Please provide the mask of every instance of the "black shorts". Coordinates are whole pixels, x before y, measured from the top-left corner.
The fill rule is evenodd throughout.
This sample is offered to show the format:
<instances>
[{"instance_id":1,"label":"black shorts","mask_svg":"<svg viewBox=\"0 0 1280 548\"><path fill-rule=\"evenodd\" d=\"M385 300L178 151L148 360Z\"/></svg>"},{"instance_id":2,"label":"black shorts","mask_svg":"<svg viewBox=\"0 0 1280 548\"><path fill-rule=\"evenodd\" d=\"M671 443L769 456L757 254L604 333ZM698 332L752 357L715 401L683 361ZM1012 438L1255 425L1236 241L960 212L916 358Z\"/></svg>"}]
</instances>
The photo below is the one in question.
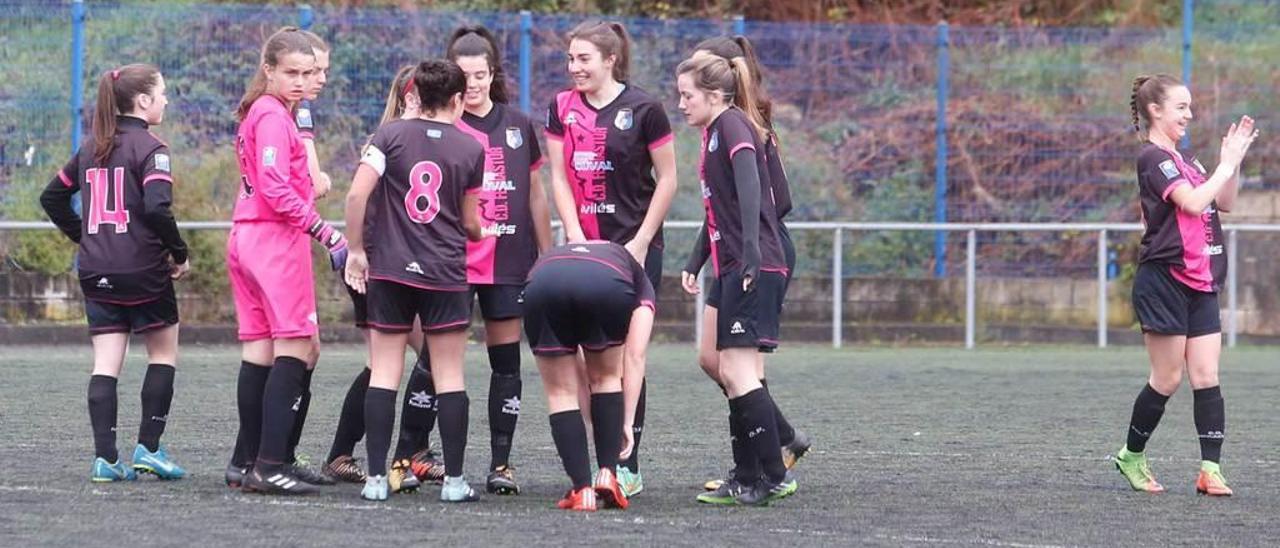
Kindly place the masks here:
<instances>
[{"instance_id":1,"label":"black shorts","mask_svg":"<svg viewBox=\"0 0 1280 548\"><path fill-rule=\"evenodd\" d=\"M1221 332L1220 311L1217 293L1207 293L1192 289L1174 278L1166 264L1141 263L1135 276L1132 299L1133 306L1144 333L1193 337Z\"/></svg>"},{"instance_id":2,"label":"black shorts","mask_svg":"<svg viewBox=\"0 0 1280 548\"><path fill-rule=\"evenodd\" d=\"M346 290L352 302L354 313L354 326L360 329L369 329L368 314L368 300L367 296L358 292L344 281L343 286Z\"/></svg>"},{"instance_id":3,"label":"black shorts","mask_svg":"<svg viewBox=\"0 0 1280 548\"><path fill-rule=\"evenodd\" d=\"M658 296L660 296L660 289L663 271L663 248L655 245L651 245L646 255L646 259L643 268L653 288L656 302Z\"/></svg>"},{"instance_id":4,"label":"black shorts","mask_svg":"<svg viewBox=\"0 0 1280 548\"><path fill-rule=\"evenodd\" d=\"M786 277L781 272L761 271L758 279L749 291L742 291L742 276L736 272L726 272L719 277L718 313L716 330L718 351L728 348L756 348L762 352L771 352L778 346L780 323L779 319Z\"/></svg>"},{"instance_id":5,"label":"black shorts","mask_svg":"<svg viewBox=\"0 0 1280 548\"><path fill-rule=\"evenodd\" d=\"M779 234L784 255L787 271L781 292L784 298L788 289L795 270L796 260L796 251L789 232L784 224L779 225ZM708 287L704 300L705 306L719 309L721 296L720 283L718 278L713 278Z\"/></svg>"},{"instance_id":6,"label":"black shorts","mask_svg":"<svg viewBox=\"0 0 1280 548\"><path fill-rule=\"evenodd\" d=\"M585 261L553 261L541 265L525 288L523 298L524 326L533 354L541 356L558 356L576 353L579 347L589 351L599 351L624 344L630 325L631 317L637 305L637 297L633 288L619 280L610 266Z\"/></svg>"},{"instance_id":7,"label":"black shorts","mask_svg":"<svg viewBox=\"0 0 1280 548\"><path fill-rule=\"evenodd\" d=\"M174 288L170 283L162 294L152 300L134 304L124 304L86 299L85 309L91 335L111 333L143 333L156 329L178 324L179 317Z\"/></svg>"},{"instance_id":8,"label":"black shorts","mask_svg":"<svg viewBox=\"0 0 1280 548\"><path fill-rule=\"evenodd\" d=\"M406 333L412 331L415 317L419 319L424 333L438 333L466 329L470 323L469 291L443 291L424 289L390 281L370 279L368 283L368 326L383 333Z\"/></svg>"},{"instance_id":9,"label":"black shorts","mask_svg":"<svg viewBox=\"0 0 1280 548\"><path fill-rule=\"evenodd\" d=\"M523 315L523 309L519 299L524 286L514 285L471 284L471 294L476 297L468 300L472 302L478 300L482 318L486 320L505 320L519 318Z\"/></svg>"}]
</instances>

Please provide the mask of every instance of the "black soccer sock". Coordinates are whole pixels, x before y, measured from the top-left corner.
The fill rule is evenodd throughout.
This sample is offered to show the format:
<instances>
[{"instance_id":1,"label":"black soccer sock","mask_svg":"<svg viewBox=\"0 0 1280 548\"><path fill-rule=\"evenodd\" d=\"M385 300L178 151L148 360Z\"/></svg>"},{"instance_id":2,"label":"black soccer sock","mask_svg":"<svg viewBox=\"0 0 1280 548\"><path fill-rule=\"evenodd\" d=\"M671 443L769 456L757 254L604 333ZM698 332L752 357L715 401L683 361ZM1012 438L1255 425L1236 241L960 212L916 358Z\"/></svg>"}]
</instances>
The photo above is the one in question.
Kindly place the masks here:
<instances>
[{"instance_id":1,"label":"black soccer sock","mask_svg":"<svg viewBox=\"0 0 1280 548\"><path fill-rule=\"evenodd\" d=\"M770 398L774 403L774 408L775 420L777 424L780 444L784 446L791 444L795 438L795 431L778 407L770 392ZM767 392L768 388L766 379L761 378L760 382Z\"/></svg>"},{"instance_id":2,"label":"black soccer sock","mask_svg":"<svg viewBox=\"0 0 1280 548\"><path fill-rule=\"evenodd\" d=\"M391 438L394 427L396 391L382 388L370 387L367 391L364 402L365 429L367 433L366 442L366 447L368 455L368 476L385 476L387 472L387 457L391 442Z\"/></svg>"},{"instance_id":3,"label":"black soccer sock","mask_svg":"<svg viewBox=\"0 0 1280 548\"><path fill-rule=\"evenodd\" d=\"M645 420L647 381L642 378L642 383L635 412L635 416L632 429L633 441L633 446L632 451L628 458L621 464L633 472L639 473L638 459L640 443L643 432Z\"/></svg>"},{"instance_id":4,"label":"black soccer sock","mask_svg":"<svg viewBox=\"0 0 1280 548\"><path fill-rule=\"evenodd\" d=\"M429 435L437 416L437 403L430 371L422 366L421 359L412 370L403 399L401 409L401 423L394 459L408 458L418 451L429 446Z\"/></svg>"},{"instance_id":5,"label":"black soccer sock","mask_svg":"<svg viewBox=\"0 0 1280 548\"><path fill-rule=\"evenodd\" d=\"M446 476L457 477L462 475L466 444L469 419L469 399L465 391L437 394L439 428L446 472Z\"/></svg>"},{"instance_id":6,"label":"black soccer sock","mask_svg":"<svg viewBox=\"0 0 1280 548\"><path fill-rule=\"evenodd\" d=\"M293 427L289 436L286 459L286 462L296 462L296 448L300 442L300 438L306 421L312 394L311 389L311 383L314 369L307 369L303 381L301 398L299 402L298 409L295 415Z\"/></svg>"},{"instance_id":7,"label":"black soccer sock","mask_svg":"<svg viewBox=\"0 0 1280 548\"><path fill-rule=\"evenodd\" d=\"M513 438L519 416L522 391L522 381L520 375L521 356L519 342L487 347L492 370L489 387L488 402L488 413L491 436L491 470L508 465L513 443Z\"/></svg>"},{"instance_id":8,"label":"black soccer sock","mask_svg":"<svg viewBox=\"0 0 1280 548\"><path fill-rule=\"evenodd\" d=\"M149 364L143 383L141 394L141 419L138 437L138 443L142 445L150 452L158 451L160 438L164 432L173 397L175 369L171 364Z\"/></svg>"},{"instance_id":9,"label":"black soccer sock","mask_svg":"<svg viewBox=\"0 0 1280 548\"><path fill-rule=\"evenodd\" d=\"M741 423L744 428L748 447L759 461L764 476L772 483L779 483L784 480L786 471L782 458L773 409L773 403L765 389L759 388L737 398L741 417Z\"/></svg>"},{"instance_id":10,"label":"black soccer sock","mask_svg":"<svg viewBox=\"0 0 1280 548\"><path fill-rule=\"evenodd\" d=\"M1225 408L1219 385L1193 391L1194 401L1194 420L1198 433L1202 459L1216 463L1220 461L1221 448L1225 439Z\"/></svg>"},{"instance_id":11,"label":"black soccer sock","mask_svg":"<svg viewBox=\"0 0 1280 548\"><path fill-rule=\"evenodd\" d=\"M1137 397L1134 404L1126 445L1129 452L1140 453L1145 450L1145 445L1160 421L1169 397L1161 394L1148 384L1143 389Z\"/></svg>"},{"instance_id":12,"label":"black soccer sock","mask_svg":"<svg viewBox=\"0 0 1280 548\"><path fill-rule=\"evenodd\" d=\"M239 420L239 429L231 463L240 466L249 466L257 459L262 429L263 397L267 380L272 367L242 361L237 383L237 405Z\"/></svg>"},{"instance_id":13,"label":"black soccer sock","mask_svg":"<svg viewBox=\"0 0 1280 548\"><path fill-rule=\"evenodd\" d=\"M595 393L591 395L590 400L591 412L593 420L593 437L597 453L596 458L598 467L602 469L614 469L618 463L618 456L623 442L622 438L624 405L623 392L613 392L609 393Z\"/></svg>"},{"instance_id":14,"label":"black soccer sock","mask_svg":"<svg viewBox=\"0 0 1280 548\"><path fill-rule=\"evenodd\" d=\"M364 401L368 387L371 370L366 367L353 380L344 399L330 452L325 462L332 462L340 456L352 456L355 446L364 435Z\"/></svg>"},{"instance_id":15,"label":"black soccer sock","mask_svg":"<svg viewBox=\"0 0 1280 548\"><path fill-rule=\"evenodd\" d=\"M740 482L745 485L753 484L761 476L760 462L748 445L745 428L743 425L740 407L737 399L730 399L729 404L730 411L729 420L731 448L734 465L733 476Z\"/></svg>"},{"instance_id":16,"label":"black soccer sock","mask_svg":"<svg viewBox=\"0 0 1280 548\"><path fill-rule=\"evenodd\" d=\"M88 385L87 401L93 435L96 456L104 459L110 463L118 462L119 457L116 445L116 425L118 410L117 384L118 380L114 377L103 375L92 375Z\"/></svg>"},{"instance_id":17,"label":"black soccer sock","mask_svg":"<svg viewBox=\"0 0 1280 548\"><path fill-rule=\"evenodd\" d=\"M262 433L255 467L265 475L279 470L285 462L289 437L295 422L295 416L301 402L304 381L306 373L306 362L290 356L281 356L276 358L267 380L264 392L262 408Z\"/></svg>"},{"instance_id":18,"label":"black soccer sock","mask_svg":"<svg viewBox=\"0 0 1280 548\"><path fill-rule=\"evenodd\" d=\"M589 455L585 425L580 409L555 413L549 416L553 440L564 467L571 480L575 490L589 486L591 482L591 471L589 465Z\"/></svg>"}]
</instances>

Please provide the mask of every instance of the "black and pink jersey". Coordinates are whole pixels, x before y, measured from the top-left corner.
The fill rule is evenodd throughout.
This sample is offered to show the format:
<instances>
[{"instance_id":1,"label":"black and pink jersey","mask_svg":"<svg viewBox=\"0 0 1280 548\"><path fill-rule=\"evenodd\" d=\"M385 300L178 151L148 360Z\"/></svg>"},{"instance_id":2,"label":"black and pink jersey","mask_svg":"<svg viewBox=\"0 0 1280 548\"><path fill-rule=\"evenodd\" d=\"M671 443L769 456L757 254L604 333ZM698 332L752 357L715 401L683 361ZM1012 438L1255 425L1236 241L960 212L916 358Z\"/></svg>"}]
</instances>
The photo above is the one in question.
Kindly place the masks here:
<instances>
[{"instance_id":1,"label":"black and pink jersey","mask_svg":"<svg viewBox=\"0 0 1280 548\"><path fill-rule=\"evenodd\" d=\"M520 111L496 102L489 113L482 118L465 112L456 127L476 140L485 149L484 178L480 191L479 210L484 240L467 242L467 277L470 284L490 284L521 285L538 255L530 203L531 173L542 165L543 160L531 120Z\"/></svg>"},{"instance_id":2,"label":"black and pink jersey","mask_svg":"<svg viewBox=\"0 0 1280 548\"><path fill-rule=\"evenodd\" d=\"M1195 291L1218 292L1225 278L1227 267L1222 228L1215 202L1199 214L1186 213L1170 200L1171 193L1179 186L1186 184L1194 188L1204 184L1207 172L1195 156L1188 156L1148 143L1143 148L1137 160L1139 194L1145 230L1140 245L1139 263L1169 264L1171 275Z\"/></svg>"},{"instance_id":3,"label":"black and pink jersey","mask_svg":"<svg viewBox=\"0 0 1280 548\"><path fill-rule=\"evenodd\" d=\"M370 264L369 277L431 290L458 291L467 289L466 233L462 223L463 194L480 191L484 176L484 150L474 139L451 124L419 119L389 121L377 130L362 156L361 163L373 168L380 177L366 209L366 225L370 230L363 240Z\"/></svg>"},{"instance_id":4,"label":"black and pink jersey","mask_svg":"<svg viewBox=\"0 0 1280 548\"><path fill-rule=\"evenodd\" d=\"M701 186L706 217L705 221L714 272L718 278L726 269L740 268L743 255L743 227L732 159L733 155L743 150L755 151L761 186L759 233L759 247L761 259L761 270L781 272L786 275L787 269L778 232L778 219L773 200L773 192L764 155L760 153L761 139L743 112L736 108L728 108L704 129L700 163Z\"/></svg>"},{"instance_id":5,"label":"black and pink jersey","mask_svg":"<svg viewBox=\"0 0 1280 548\"><path fill-rule=\"evenodd\" d=\"M309 139L314 140L316 136L316 126L310 101L304 100L299 103L294 112L294 120L300 137L304 139Z\"/></svg>"},{"instance_id":6,"label":"black and pink jersey","mask_svg":"<svg viewBox=\"0 0 1280 548\"><path fill-rule=\"evenodd\" d=\"M765 153L771 190L778 219L783 219L793 208L788 178L780 156L776 135L771 135L765 143Z\"/></svg>"},{"instance_id":7,"label":"black and pink jersey","mask_svg":"<svg viewBox=\"0 0 1280 548\"><path fill-rule=\"evenodd\" d=\"M670 123L662 105L642 90L629 85L610 104L598 109L590 104L581 92L570 90L560 92L550 104L547 115L547 138L563 142L565 172L578 209L579 221L586 238L625 243L633 239L643 222L656 188L650 152L674 139ZM653 241L653 246L662 247L662 232L658 231Z\"/></svg>"},{"instance_id":8,"label":"black and pink jersey","mask_svg":"<svg viewBox=\"0 0 1280 548\"><path fill-rule=\"evenodd\" d=\"M170 287L170 258L179 264L187 260L188 251L171 213L172 189L171 161L167 145L149 132L145 121L130 116L118 116L113 150L104 165L94 161L95 143L89 138L45 189L40 201L51 218L68 237L79 243L79 278L86 298L119 304L136 304L156 299ZM81 192L83 215L76 215L71 207L71 196Z\"/></svg>"},{"instance_id":9,"label":"black and pink jersey","mask_svg":"<svg viewBox=\"0 0 1280 548\"><path fill-rule=\"evenodd\" d=\"M654 289L643 268L623 246L615 243L601 240L590 241L568 244L552 248L538 258L528 275L527 281L531 281L535 273L544 265L566 261L581 261L606 266L612 271L613 277L624 285L633 288L636 299L636 308L643 306L655 309L656 297ZM582 283L595 283L591 280L582 280Z\"/></svg>"}]
</instances>

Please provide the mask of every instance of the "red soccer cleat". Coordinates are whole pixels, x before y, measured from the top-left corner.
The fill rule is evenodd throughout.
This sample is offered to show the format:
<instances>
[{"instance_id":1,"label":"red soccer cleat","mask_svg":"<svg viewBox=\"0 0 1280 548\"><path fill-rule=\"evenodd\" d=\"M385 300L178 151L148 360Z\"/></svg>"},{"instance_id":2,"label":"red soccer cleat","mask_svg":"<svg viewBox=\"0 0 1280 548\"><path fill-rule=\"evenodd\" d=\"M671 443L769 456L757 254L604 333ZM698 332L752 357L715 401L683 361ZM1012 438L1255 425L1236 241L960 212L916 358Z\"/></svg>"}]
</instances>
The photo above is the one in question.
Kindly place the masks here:
<instances>
[{"instance_id":1,"label":"red soccer cleat","mask_svg":"<svg viewBox=\"0 0 1280 548\"><path fill-rule=\"evenodd\" d=\"M607 508L612 508L625 509L629 506L629 502L620 487L616 476L612 468L602 468L598 473L594 485L594 489L601 505Z\"/></svg>"},{"instance_id":2,"label":"red soccer cleat","mask_svg":"<svg viewBox=\"0 0 1280 548\"><path fill-rule=\"evenodd\" d=\"M557 502L557 507L561 509L582 512L593 512L597 510L597 500L596 493L593 487L589 486L580 489L568 491L564 497Z\"/></svg>"}]
</instances>

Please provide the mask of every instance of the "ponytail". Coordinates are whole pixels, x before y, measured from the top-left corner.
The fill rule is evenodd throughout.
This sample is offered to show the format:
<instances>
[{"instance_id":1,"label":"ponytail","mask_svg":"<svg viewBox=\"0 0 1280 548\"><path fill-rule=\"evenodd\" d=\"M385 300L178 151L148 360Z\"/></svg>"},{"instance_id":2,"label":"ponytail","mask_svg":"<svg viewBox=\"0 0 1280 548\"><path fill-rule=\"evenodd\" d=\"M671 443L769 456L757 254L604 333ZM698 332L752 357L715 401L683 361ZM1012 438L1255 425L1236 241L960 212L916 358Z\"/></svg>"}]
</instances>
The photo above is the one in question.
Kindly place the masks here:
<instances>
[{"instance_id":1,"label":"ponytail","mask_svg":"<svg viewBox=\"0 0 1280 548\"><path fill-rule=\"evenodd\" d=\"M275 67L282 57L291 53L303 53L307 55L315 55L311 40L297 27L286 26L281 28L267 38L263 46L254 75L249 82L236 110L237 119L243 121L247 116L254 102L266 93L266 86L267 82L263 65Z\"/></svg>"},{"instance_id":2,"label":"ponytail","mask_svg":"<svg viewBox=\"0 0 1280 548\"><path fill-rule=\"evenodd\" d=\"M93 158L96 165L104 165L108 160L115 146L114 139L117 128L117 116L133 111L135 98L139 95L151 93L158 84L160 73L158 68L149 64L130 64L116 69L103 72L99 77L97 94L91 130L94 144Z\"/></svg>"},{"instance_id":3,"label":"ponytail","mask_svg":"<svg viewBox=\"0 0 1280 548\"><path fill-rule=\"evenodd\" d=\"M410 65L405 65L398 70L394 77L387 97L386 104L379 123L381 125L397 119L404 113L406 106L406 96L412 90L414 66Z\"/></svg>"},{"instance_id":4,"label":"ponytail","mask_svg":"<svg viewBox=\"0 0 1280 548\"><path fill-rule=\"evenodd\" d=\"M696 88L704 92L719 92L725 100L738 108L745 114L762 141L767 141L770 133L758 108L758 95L750 80L750 72L744 57L735 57L732 61L717 55L696 55L678 64L677 76L688 74Z\"/></svg>"},{"instance_id":5,"label":"ponytail","mask_svg":"<svg viewBox=\"0 0 1280 548\"><path fill-rule=\"evenodd\" d=\"M733 104L745 113L762 141L767 141L770 134L770 128L759 107L759 99L756 92L756 87L751 80L752 74L744 57L738 57L728 61L733 75L736 89L733 95Z\"/></svg>"},{"instance_id":6,"label":"ponytail","mask_svg":"<svg viewBox=\"0 0 1280 548\"><path fill-rule=\"evenodd\" d=\"M750 76L749 82L754 96L760 123L771 132L773 131L772 116L772 103L763 85L763 71L755 50L748 38L742 35L730 36L719 36L705 40L697 44L694 49L696 55L703 52L720 57L731 62L736 59L744 60Z\"/></svg>"},{"instance_id":7,"label":"ponytail","mask_svg":"<svg viewBox=\"0 0 1280 548\"><path fill-rule=\"evenodd\" d=\"M625 82L629 79L631 39L624 25L618 22L603 22L593 21L580 24L568 33L566 41L583 40L593 44L601 53L602 57L615 56L615 61L612 73L613 79L619 82Z\"/></svg>"}]
</instances>

